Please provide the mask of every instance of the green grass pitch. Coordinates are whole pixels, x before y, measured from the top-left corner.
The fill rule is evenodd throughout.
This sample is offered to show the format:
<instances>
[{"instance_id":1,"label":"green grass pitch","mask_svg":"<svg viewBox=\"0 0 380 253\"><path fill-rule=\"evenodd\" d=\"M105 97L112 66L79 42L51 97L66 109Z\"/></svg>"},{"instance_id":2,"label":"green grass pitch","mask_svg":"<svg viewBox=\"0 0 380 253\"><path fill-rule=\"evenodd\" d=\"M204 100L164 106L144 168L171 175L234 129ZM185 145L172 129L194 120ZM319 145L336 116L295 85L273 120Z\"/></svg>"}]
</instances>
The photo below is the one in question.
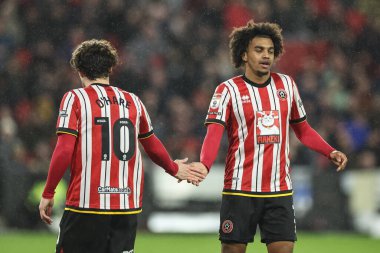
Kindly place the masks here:
<instances>
[{"instance_id":1,"label":"green grass pitch","mask_svg":"<svg viewBox=\"0 0 380 253\"><path fill-rule=\"evenodd\" d=\"M218 240L217 234L155 234L139 231L137 236L135 248L135 253L150 253L154 252L177 253L186 253L203 252L207 253L220 252L220 244ZM360 252L371 253L380 253L380 240L372 239L366 236L355 234L331 233L316 233L300 232L298 235L298 241L295 247L294 253L318 253L323 252L330 253L356 253ZM22 252L35 253L54 252L54 248L56 239L56 235L50 233L36 232L29 231L27 232L9 232L0 234L0 251L10 253L18 253ZM264 244L260 243L248 244L247 253L262 253L266 252L266 248ZM259 242L259 236L255 239Z\"/></svg>"}]
</instances>

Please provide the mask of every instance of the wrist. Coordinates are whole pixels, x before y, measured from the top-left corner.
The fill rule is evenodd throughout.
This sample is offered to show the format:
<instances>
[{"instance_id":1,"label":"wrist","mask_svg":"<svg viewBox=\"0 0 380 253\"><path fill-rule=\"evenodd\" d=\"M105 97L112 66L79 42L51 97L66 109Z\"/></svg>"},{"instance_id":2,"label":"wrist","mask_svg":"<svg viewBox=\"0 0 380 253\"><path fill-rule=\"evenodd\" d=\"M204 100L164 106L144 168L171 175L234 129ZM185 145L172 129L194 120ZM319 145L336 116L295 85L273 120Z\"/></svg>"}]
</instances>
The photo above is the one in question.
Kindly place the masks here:
<instances>
[{"instance_id":1,"label":"wrist","mask_svg":"<svg viewBox=\"0 0 380 253\"><path fill-rule=\"evenodd\" d=\"M42 197L46 199L53 199L54 197L55 192L51 193L43 192Z\"/></svg>"},{"instance_id":2,"label":"wrist","mask_svg":"<svg viewBox=\"0 0 380 253\"><path fill-rule=\"evenodd\" d=\"M207 170L209 173L211 166L211 164L208 164L208 163L204 161L200 161L200 162Z\"/></svg>"},{"instance_id":3,"label":"wrist","mask_svg":"<svg viewBox=\"0 0 380 253\"><path fill-rule=\"evenodd\" d=\"M340 151L333 149L335 150L333 150L328 154L328 158L331 158L331 155L335 153L338 153Z\"/></svg>"},{"instance_id":4,"label":"wrist","mask_svg":"<svg viewBox=\"0 0 380 253\"><path fill-rule=\"evenodd\" d=\"M171 175L175 177L177 175L179 168L178 164L176 162L172 161L172 163L171 168L167 169L165 169L166 172Z\"/></svg>"}]
</instances>

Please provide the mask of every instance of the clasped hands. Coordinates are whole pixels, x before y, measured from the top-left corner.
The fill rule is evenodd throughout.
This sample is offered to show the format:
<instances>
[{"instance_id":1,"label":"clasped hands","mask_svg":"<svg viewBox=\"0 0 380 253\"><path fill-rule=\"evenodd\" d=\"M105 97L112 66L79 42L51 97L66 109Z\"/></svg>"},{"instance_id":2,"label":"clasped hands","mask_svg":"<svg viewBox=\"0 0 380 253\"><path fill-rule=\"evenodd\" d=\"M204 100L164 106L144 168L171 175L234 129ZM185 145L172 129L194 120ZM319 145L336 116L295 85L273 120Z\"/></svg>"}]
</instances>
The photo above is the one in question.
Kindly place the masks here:
<instances>
[{"instance_id":1,"label":"clasped hands","mask_svg":"<svg viewBox=\"0 0 380 253\"><path fill-rule=\"evenodd\" d=\"M178 159L174 161L178 166L178 171L176 175L175 176L178 180L178 182L181 182L182 180L186 180L187 182L197 186L205 179L208 173L208 171L205 165L200 162L198 162L186 163L188 159L186 158L184 159Z\"/></svg>"}]
</instances>

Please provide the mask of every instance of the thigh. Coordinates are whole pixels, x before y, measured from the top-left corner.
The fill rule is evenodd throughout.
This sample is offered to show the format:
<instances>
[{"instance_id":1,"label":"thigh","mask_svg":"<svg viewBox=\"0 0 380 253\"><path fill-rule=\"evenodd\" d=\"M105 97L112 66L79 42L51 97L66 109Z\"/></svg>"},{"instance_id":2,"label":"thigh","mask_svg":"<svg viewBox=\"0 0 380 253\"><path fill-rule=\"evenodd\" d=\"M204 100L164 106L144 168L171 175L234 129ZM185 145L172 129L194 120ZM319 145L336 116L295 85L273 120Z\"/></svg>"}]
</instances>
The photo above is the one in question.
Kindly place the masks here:
<instances>
[{"instance_id":1,"label":"thigh","mask_svg":"<svg viewBox=\"0 0 380 253\"><path fill-rule=\"evenodd\" d=\"M107 253L134 252L134 247L136 235L137 225L137 214L133 214L129 215L114 215L112 218L111 229L109 239L109 243Z\"/></svg>"},{"instance_id":2,"label":"thigh","mask_svg":"<svg viewBox=\"0 0 380 253\"><path fill-rule=\"evenodd\" d=\"M107 241L110 223L110 217L107 215L85 214L77 213L69 211L65 211L61 220L60 229L56 250L57 253L63 252L68 253L104 253L107 247Z\"/></svg>"},{"instance_id":3,"label":"thigh","mask_svg":"<svg viewBox=\"0 0 380 253\"><path fill-rule=\"evenodd\" d=\"M288 241L280 241L276 242L273 242L267 245L267 247L268 253L292 253L293 251L294 246L294 242Z\"/></svg>"},{"instance_id":4,"label":"thigh","mask_svg":"<svg viewBox=\"0 0 380 253\"><path fill-rule=\"evenodd\" d=\"M221 208L220 213L220 218L219 239L224 243L235 243L246 244L253 241L254 236L256 232L257 224L261 214L260 205L260 200L254 198L239 196L223 195Z\"/></svg>"},{"instance_id":5,"label":"thigh","mask_svg":"<svg viewBox=\"0 0 380 253\"><path fill-rule=\"evenodd\" d=\"M224 253L245 253L247 245L246 244L230 243L222 243L222 247L221 252Z\"/></svg>"},{"instance_id":6,"label":"thigh","mask_svg":"<svg viewBox=\"0 0 380 253\"><path fill-rule=\"evenodd\" d=\"M293 200L292 196L284 196L286 197L267 198L265 199L264 210L262 218L259 223L261 234L261 242L268 244L273 242L284 241L289 241L293 242L296 241L296 228L295 217L294 213Z\"/></svg>"}]
</instances>

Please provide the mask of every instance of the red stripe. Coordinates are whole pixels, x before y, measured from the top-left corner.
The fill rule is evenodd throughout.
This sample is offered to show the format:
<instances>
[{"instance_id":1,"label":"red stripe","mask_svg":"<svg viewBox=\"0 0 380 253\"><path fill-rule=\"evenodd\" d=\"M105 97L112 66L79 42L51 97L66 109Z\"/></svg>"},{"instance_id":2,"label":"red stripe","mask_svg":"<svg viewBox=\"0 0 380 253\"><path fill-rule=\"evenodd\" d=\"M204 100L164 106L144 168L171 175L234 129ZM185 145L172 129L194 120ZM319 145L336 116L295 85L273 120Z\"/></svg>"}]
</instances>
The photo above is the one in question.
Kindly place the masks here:
<instances>
[{"instance_id":1,"label":"red stripe","mask_svg":"<svg viewBox=\"0 0 380 253\"><path fill-rule=\"evenodd\" d=\"M117 99L116 95L111 87L105 87L106 92L108 97L109 97L112 102L110 106L110 128L112 138L110 138L111 153L111 157L110 161L111 163L109 177L110 175L110 186L113 187L118 187L116 188L123 187L119 185L119 159L116 157L114 149L114 136L113 127L115 123L120 117L120 108L118 103L113 103L114 99ZM120 207L120 195L118 194L110 194L110 208L113 209L119 209Z\"/></svg>"},{"instance_id":2,"label":"red stripe","mask_svg":"<svg viewBox=\"0 0 380 253\"><path fill-rule=\"evenodd\" d=\"M95 117L101 117L101 108L94 102L99 98L96 92L92 86L88 87L90 88L85 89L90 101L92 118L87 120L89 121L88 124L92 124L92 135L87 137L92 139L91 151L92 155L91 166L91 176L90 199L90 208L100 208L100 196L97 189L100 185L101 171L101 161L102 157L101 150L102 145L101 141L102 125L95 125L94 122Z\"/></svg>"},{"instance_id":3,"label":"red stripe","mask_svg":"<svg viewBox=\"0 0 380 253\"><path fill-rule=\"evenodd\" d=\"M300 112L299 112L297 104L298 103L298 99L295 95L296 93L299 96L297 87L293 80L292 80L291 84L289 85L293 87L293 92L294 96L293 98L291 110L291 115L290 120L297 119L301 118Z\"/></svg>"},{"instance_id":4,"label":"red stripe","mask_svg":"<svg viewBox=\"0 0 380 253\"><path fill-rule=\"evenodd\" d=\"M78 115L80 115L80 111L77 111L77 106L79 103L78 97L76 96L74 96L74 102L72 103L72 107L70 115L70 120L68 126L68 128L78 131L78 127L77 123Z\"/></svg>"},{"instance_id":5,"label":"red stripe","mask_svg":"<svg viewBox=\"0 0 380 253\"><path fill-rule=\"evenodd\" d=\"M243 168L244 168L242 176L242 183L241 188L242 190L251 191L252 183L252 170L253 166L254 144L254 139L253 132L251 127L254 123L254 115L252 103L242 103L244 115L243 116L246 122L247 130L247 134L246 139L244 143L244 156L245 158L243 164ZM245 96L249 96L249 92L245 83L243 79L239 77L240 78L234 78L234 81L238 87L240 93L240 97Z\"/></svg>"},{"instance_id":6,"label":"red stripe","mask_svg":"<svg viewBox=\"0 0 380 253\"><path fill-rule=\"evenodd\" d=\"M230 145L228 151L226 159L225 173L224 180L224 188L227 189L231 189L232 187L232 182L235 163L235 154L237 150L239 142L238 141L238 133L237 131L238 127L238 123L236 119L234 114L231 114L231 117L229 121L231 123L227 125L228 136Z\"/></svg>"},{"instance_id":7,"label":"red stripe","mask_svg":"<svg viewBox=\"0 0 380 253\"><path fill-rule=\"evenodd\" d=\"M261 184L261 191L265 192L270 191L271 187L272 173L272 169L276 169L277 168L272 168L273 162L273 145L275 144L260 144L258 145L263 145L264 151L263 156L262 154L261 159L263 159L262 175ZM271 106L269 98L269 96L267 88L259 88L258 90L261 101L263 111L271 111Z\"/></svg>"},{"instance_id":8,"label":"red stripe","mask_svg":"<svg viewBox=\"0 0 380 253\"><path fill-rule=\"evenodd\" d=\"M136 158L136 152L138 147L138 143L137 139L138 131L136 131L135 142L136 140L136 145L135 147L136 149L133 157L129 160L128 165L128 186L129 186L131 190L131 194L128 196L129 208L136 208L134 201L136 182L134 182L134 168L137 161ZM124 93L126 101L130 101L129 113L129 117L128 117L133 123L136 127L138 112L137 114L137 106L132 97L130 94Z\"/></svg>"},{"instance_id":9,"label":"red stripe","mask_svg":"<svg viewBox=\"0 0 380 253\"><path fill-rule=\"evenodd\" d=\"M70 171L72 183L71 181L67 192L67 197L66 204L68 205L79 206L80 194L81 177L82 167L82 161L81 154L82 150L81 141L81 134L80 130L82 122L81 115L81 111L79 107L78 110L78 134L76 148L73 155L72 164L70 167L71 171L71 173ZM79 106L79 102L78 100L78 104Z\"/></svg>"},{"instance_id":10,"label":"red stripe","mask_svg":"<svg viewBox=\"0 0 380 253\"><path fill-rule=\"evenodd\" d=\"M287 190L289 189L286 183L286 173L285 169L286 165L286 146L287 140L289 137L287 135L287 126L289 118L288 117L288 103L283 101L280 105L281 119L282 119L281 124L281 131L282 141L280 149L280 167L279 165L280 171L280 190ZM284 84L282 80L278 74L272 74L272 77L276 84L277 89L282 89L286 90ZM288 93L287 99L290 99L290 95Z\"/></svg>"}]
</instances>

